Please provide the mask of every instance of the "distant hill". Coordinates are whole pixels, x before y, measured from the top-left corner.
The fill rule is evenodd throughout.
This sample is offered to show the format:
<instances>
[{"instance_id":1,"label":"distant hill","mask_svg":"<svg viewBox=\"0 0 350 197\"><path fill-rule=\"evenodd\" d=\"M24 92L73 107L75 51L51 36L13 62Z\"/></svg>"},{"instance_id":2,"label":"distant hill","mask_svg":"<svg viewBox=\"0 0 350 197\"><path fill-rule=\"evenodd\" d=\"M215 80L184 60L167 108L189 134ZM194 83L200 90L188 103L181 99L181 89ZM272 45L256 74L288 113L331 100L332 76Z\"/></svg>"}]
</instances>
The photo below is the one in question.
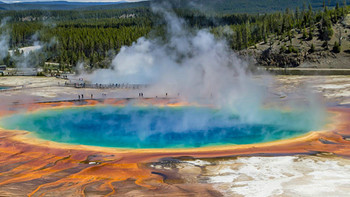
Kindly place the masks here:
<instances>
[{"instance_id":1,"label":"distant hill","mask_svg":"<svg viewBox=\"0 0 350 197\"><path fill-rule=\"evenodd\" d=\"M175 7L182 8L187 8L198 9L205 12L210 11L225 13L264 13L278 11L283 11L287 8L293 10L297 7L302 8L305 3L306 7L310 4L313 8L318 9L323 7L323 2L325 1L327 6L332 7L336 5L336 3L343 5L344 0L190 0L150 0L157 3L164 2L171 2ZM350 0L345 0L349 5Z\"/></svg>"},{"instance_id":2,"label":"distant hill","mask_svg":"<svg viewBox=\"0 0 350 197\"><path fill-rule=\"evenodd\" d=\"M116 4L104 5L100 5L90 6L83 8L86 10L101 10L116 9L120 9L137 8L146 8L150 7L151 4L150 1L149 1L145 0L147 1L133 2L128 2Z\"/></svg>"},{"instance_id":3,"label":"distant hill","mask_svg":"<svg viewBox=\"0 0 350 197\"><path fill-rule=\"evenodd\" d=\"M36 9L41 10L67 10L82 9L95 6L105 6L116 5L125 3L124 1L118 2L77 2L57 1L39 1L35 2L31 2L13 3L8 3L0 2L0 9L7 10L32 10Z\"/></svg>"},{"instance_id":4,"label":"distant hill","mask_svg":"<svg viewBox=\"0 0 350 197\"><path fill-rule=\"evenodd\" d=\"M0 9L7 10L31 10L35 9L50 10L73 10L77 9L92 10L117 9L145 7L149 7L151 3L156 4L166 2L171 3L176 8L194 9L204 12L235 13L266 13L278 11L283 11L287 8L293 10L297 7L302 8L304 4L306 7L310 4L314 9L318 9L322 8L324 0L153 0L137 2L115 2L111 3L105 2L100 2L79 2L55 1L38 2L16 3L8 4L4 3L0 3ZM329 0L325 0L327 6L332 7L336 5L336 3L343 5L344 0ZM350 4L350 0L345 0L349 4Z\"/></svg>"},{"instance_id":5,"label":"distant hill","mask_svg":"<svg viewBox=\"0 0 350 197\"><path fill-rule=\"evenodd\" d=\"M177 8L181 8L199 10L206 13L209 12L224 13L266 13L278 11L285 11L286 8L293 10L297 7L301 8L305 5L307 10L309 3L315 9L322 9L324 0L152 0L148 1L131 3L127 3L111 5L103 5L90 7L86 8L91 10L98 9L112 9L125 8L146 7L150 6L151 3L156 4L164 3L164 2L172 4L173 7ZM343 5L344 0L325 0L327 7L334 7L338 3L341 5ZM350 0L346 0L348 5L350 4Z\"/></svg>"},{"instance_id":6,"label":"distant hill","mask_svg":"<svg viewBox=\"0 0 350 197\"><path fill-rule=\"evenodd\" d=\"M108 5L124 3L127 1L113 2L97 2L99 1L93 2L77 2L59 1L33 1L35 2L26 3L28 4L45 5L81 5L85 6L100 5ZM17 4L19 4L18 2Z\"/></svg>"}]
</instances>

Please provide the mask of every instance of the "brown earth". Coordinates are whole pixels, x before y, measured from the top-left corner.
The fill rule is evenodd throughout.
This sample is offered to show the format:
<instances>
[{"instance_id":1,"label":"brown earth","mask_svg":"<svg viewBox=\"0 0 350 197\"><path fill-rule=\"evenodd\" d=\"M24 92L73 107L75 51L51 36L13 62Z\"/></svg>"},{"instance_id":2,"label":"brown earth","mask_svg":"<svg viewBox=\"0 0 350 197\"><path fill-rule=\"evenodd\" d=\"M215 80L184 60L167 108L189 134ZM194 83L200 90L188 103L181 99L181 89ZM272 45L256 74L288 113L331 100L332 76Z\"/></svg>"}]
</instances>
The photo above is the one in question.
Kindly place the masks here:
<instances>
[{"instance_id":1,"label":"brown earth","mask_svg":"<svg viewBox=\"0 0 350 197\"><path fill-rule=\"evenodd\" d=\"M270 36L268 43L262 42L240 52L241 56L249 56L252 64L255 64L260 66L275 67L291 67L314 68L350 68L350 14L342 21L333 25L333 29L334 33L332 37L328 42L328 49L323 46L324 41L318 39L317 23L314 28L314 35L312 40L303 39L303 32L299 30L291 31L294 35L291 42L286 38L280 40L274 36ZM282 45L288 48L289 44L299 51L296 53L291 53L281 52ZM341 53L336 53L332 51L334 43L341 41ZM312 43L315 47L315 51L310 53L310 50ZM309 33L309 28L305 30Z\"/></svg>"}]
</instances>

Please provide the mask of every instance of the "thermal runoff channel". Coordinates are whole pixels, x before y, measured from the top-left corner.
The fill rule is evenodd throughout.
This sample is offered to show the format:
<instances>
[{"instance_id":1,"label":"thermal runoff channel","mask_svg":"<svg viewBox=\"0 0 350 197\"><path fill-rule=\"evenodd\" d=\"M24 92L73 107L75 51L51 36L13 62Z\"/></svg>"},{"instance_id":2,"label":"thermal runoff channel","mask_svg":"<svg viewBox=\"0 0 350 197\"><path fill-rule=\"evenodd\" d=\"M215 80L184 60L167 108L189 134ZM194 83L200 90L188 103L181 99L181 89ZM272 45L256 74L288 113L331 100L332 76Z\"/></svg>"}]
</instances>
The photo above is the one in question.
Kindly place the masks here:
<instances>
[{"instance_id":1,"label":"thermal runoff channel","mask_svg":"<svg viewBox=\"0 0 350 197\"><path fill-rule=\"evenodd\" d=\"M263 121L254 121L256 122L245 121L237 114L224 110L216 109L205 107L161 107L149 106L145 107L131 106L122 107L118 106L96 106L94 107L85 107L44 110L33 113L18 114L2 119L1 125L7 129L25 130L30 131L37 137L58 142L108 147L127 148L192 148L219 145L248 144L272 141L296 136L317 128L309 120L308 114L296 112L285 112L274 110L269 110L261 111L267 118Z\"/></svg>"}]
</instances>

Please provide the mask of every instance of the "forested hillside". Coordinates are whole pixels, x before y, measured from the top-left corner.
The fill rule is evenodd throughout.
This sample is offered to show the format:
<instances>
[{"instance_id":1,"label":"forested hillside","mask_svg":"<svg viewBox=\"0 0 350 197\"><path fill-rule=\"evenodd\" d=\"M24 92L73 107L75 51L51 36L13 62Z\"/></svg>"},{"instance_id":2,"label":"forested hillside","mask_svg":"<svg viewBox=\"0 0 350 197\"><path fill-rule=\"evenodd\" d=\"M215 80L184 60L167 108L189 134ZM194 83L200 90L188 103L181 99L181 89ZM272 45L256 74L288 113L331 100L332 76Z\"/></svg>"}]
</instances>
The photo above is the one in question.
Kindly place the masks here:
<instances>
[{"instance_id":1,"label":"forested hillside","mask_svg":"<svg viewBox=\"0 0 350 197\"><path fill-rule=\"evenodd\" d=\"M38 10L16 11L0 11L0 19L7 19L7 24L0 29L0 35L9 34L9 45L11 49L34 45L37 41L43 46L42 53L34 54L32 59L37 59L35 66L41 66L45 62L53 62L60 63L61 67L71 69L80 62L84 62L92 69L108 67L112 59L118 52L123 45L130 45L140 37L144 36L161 35L164 27L164 22L162 18L152 13L149 8L130 8L123 9L72 11L52 11ZM338 23L348 12L348 8L343 4L336 4L336 8L329 8L326 1L321 9L316 9L310 4L294 9L286 9L282 12L277 12L266 14L242 14L204 13L199 11L179 8L175 9L178 15L186 20L190 29L206 28L219 38L227 39L232 49L239 51L261 42L269 43L271 39L290 40L295 36L296 32L303 32L306 41L312 37L317 37L326 43L333 34L332 24ZM2 63L11 66L16 66L16 59L9 54ZM294 51L292 44L285 51ZM18 52L14 54L20 56Z\"/></svg>"},{"instance_id":2,"label":"forested hillside","mask_svg":"<svg viewBox=\"0 0 350 197\"><path fill-rule=\"evenodd\" d=\"M323 5L323 0L152 0L136 2L127 2L117 3L119 2L112 3L100 2L96 0L96 2L90 2L86 3L58 1L59 2L37 2L33 3L29 2L8 4L0 3L0 10L34 10L38 9L43 10L94 10L122 9L131 8L149 7L151 3L158 4L164 2L170 3L177 8L184 9L199 10L205 12L220 13L224 13L228 14L233 13L266 13L278 11L283 11L287 8L294 9L297 7L301 8L304 3L309 4L315 9L322 9ZM350 2L347 0L325 0L325 4L330 7L334 7L337 3L341 4Z\"/></svg>"},{"instance_id":3,"label":"forested hillside","mask_svg":"<svg viewBox=\"0 0 350 197\"><path fill-rule=\"evenodd\" d=\"M121 4L118 2L114 2L110 3L106 2L100 2L96 0L96 2L77 2L57 1L40 1L24 2L20 2L14 1L14 3L6 3L0 2L0 10L31 10L35 9L46 10L66 10L81 9L90 7L95 6L110 5L114 5Z\"/></svg>"},{"instance_id":4,"label":"forested hillside","mask_svg":"<svg viewBox=\"0 0 350 197\"><path fill-rule=\"evenodd\" d=\"M310 4L315 10L322 9L324 2L327 7L334 7L337 3L340 4L348 3L348 0L293 0L190 0L192 1L184 0L151 0L154 2L171 2L175 7L180 8L187 8L201 10L206 12L223 13L227 14L232 13L267 13L279 11L283 11L287 8L294 10L296 7L302 8L304 4L308 5Z\"/></svg>"}]
</instances>

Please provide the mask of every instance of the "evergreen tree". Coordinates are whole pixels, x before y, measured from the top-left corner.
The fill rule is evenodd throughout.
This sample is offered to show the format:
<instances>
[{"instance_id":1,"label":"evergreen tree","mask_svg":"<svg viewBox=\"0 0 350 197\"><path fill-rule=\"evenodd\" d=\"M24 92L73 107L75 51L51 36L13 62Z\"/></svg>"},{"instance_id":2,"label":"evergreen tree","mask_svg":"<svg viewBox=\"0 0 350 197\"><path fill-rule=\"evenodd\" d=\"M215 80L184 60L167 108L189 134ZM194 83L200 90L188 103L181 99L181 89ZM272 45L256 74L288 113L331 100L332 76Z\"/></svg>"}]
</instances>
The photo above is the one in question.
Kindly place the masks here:
<instances>
[{"instance_id":1,"label":"evergreen tree","mask_svg":"<svg viewBox=\"0 0 350 197\"><path fill-rule=\"evenodd\" d=\"M315 52L315 47L313 43L312 43L309 50L309 53L311 53Z\"/></svg>"},{"instance_id":2,"label":"evergreen tree","mask_svg":"<svg viewBox=\"0 0 350 197\"><path fill-rule=\"evenodd\" d=\"M337 41L335 41L333 48L333 52L336 53L340 53L341 51L341 47Z\"/></svg>"}]
</instances>

